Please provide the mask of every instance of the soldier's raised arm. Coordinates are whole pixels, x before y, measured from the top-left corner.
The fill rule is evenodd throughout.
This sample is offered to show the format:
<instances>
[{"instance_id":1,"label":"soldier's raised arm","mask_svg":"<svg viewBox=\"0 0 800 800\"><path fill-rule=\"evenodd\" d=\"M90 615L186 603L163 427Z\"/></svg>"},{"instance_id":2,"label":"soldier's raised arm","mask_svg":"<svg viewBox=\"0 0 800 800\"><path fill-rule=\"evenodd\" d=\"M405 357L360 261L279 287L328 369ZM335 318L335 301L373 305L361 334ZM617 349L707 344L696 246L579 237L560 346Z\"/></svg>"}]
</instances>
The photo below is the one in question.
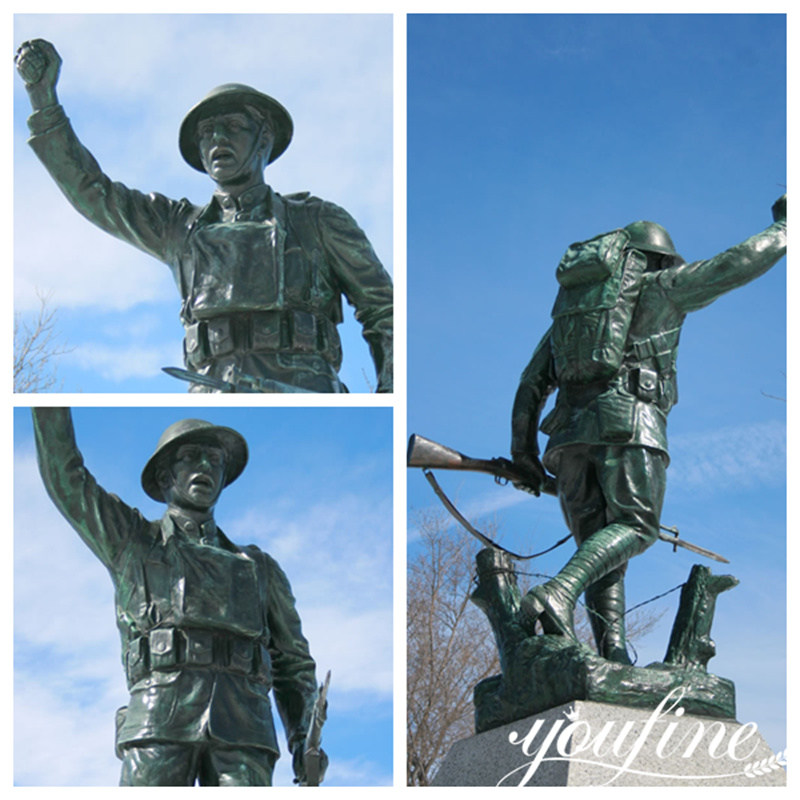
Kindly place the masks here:
<instances>
[{"instance_id":1,"label":"soldier's raised arm","mask_svg":"<svg viewBox=\"0 0 800 800\"><path fill-rule=\"evenodd\" d=\"M177 202L158 194L147 194L130 189L106 176L96 160L78 139L58 99L56 88L61 69L62 59L52 44L40 38L24 42L18 49L15 59L17 70L23 80L31 103L32 113L28 120L30 134L29 144L73 207L88 220L105 231L135 246L162 261L168 261L172 242L178 235L182 219L190 208L186 201Z\"/></svg>"},{"instance_id":2,"label":"soldier's raised arm","mask_svg":"<svg viewBox=\"0 0 800 800\"><path fill-rule=\"evenodd\" d=\"M766 272L785 255L787 246L786 194L772 205L773 224L761 232L710 259L679 265L662 270L658 275L658 281L671 301L683 312L693 311L704 307L723 294L753 280Z\"/></svg>"},{"instance_id":3,"label":"soldier's raised arm","mask_svg":"<svg viewBox=\"0 0 800 800\"><path fill-rule=\"evenodd\" d=\"M108 567L118 557L130 535L146 523L140 513L100 487L86 467L76 443L70 408L32 408L36 447L39 468L46 490L58 509L99 559Z\"/></svg>"}]
</instances>

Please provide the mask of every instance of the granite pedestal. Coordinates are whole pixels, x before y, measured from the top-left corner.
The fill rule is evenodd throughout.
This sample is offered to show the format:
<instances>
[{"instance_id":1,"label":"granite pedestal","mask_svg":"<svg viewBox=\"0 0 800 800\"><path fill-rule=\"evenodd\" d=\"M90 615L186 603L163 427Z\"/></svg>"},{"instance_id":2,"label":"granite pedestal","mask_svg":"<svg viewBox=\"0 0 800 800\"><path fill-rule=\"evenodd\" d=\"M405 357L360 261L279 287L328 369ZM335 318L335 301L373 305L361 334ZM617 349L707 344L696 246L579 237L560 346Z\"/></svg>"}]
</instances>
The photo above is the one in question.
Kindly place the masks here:
<instances>
[{"instance_id":1,"label":"granite pedestal","mask_svg":"<svg viewBox=\"0 0 800 800\"><path fill-rule=\"evenodd\" d=\"M686 714L674 698L655 711L588 701L574 701L459 741L452 748L432 782L435 786L781 786L787 784L782 755L773 753L753 723L741 724L735 720Z\"/></svg>"}]
</instances>

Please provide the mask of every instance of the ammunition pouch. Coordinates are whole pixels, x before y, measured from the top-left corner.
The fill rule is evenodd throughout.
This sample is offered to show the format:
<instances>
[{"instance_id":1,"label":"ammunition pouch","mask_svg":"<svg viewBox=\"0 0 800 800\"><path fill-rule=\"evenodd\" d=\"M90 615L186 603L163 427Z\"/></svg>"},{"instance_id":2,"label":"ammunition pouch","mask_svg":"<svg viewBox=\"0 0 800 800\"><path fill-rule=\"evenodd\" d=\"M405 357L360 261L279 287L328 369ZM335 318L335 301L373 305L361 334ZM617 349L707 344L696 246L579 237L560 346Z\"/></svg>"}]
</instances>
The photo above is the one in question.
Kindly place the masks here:
<instances>
[{"instance_id":1,"label":"ammunition pouch","mask_svg":"<svg viewBox=\"0 0 800 800\"><path fill-rule=\"evenodd\" d=\"M271 667L268 655L258 641L220 631L174 628L170 627L154 629L129 643L125 657L125 666L128 683L131 687L154 671L210 667L240 674L269 685L271 681Z\"/></svg>"},{"instance_id":2,"label":"ammunition pouch","mask_svg":"<svg viewBox=\"0 0 800 800\"><path fill-rule=\"evenodd\" d=\"M599 436L603 442L623 444L630 441L634 432L636 407L634 398L627 394L614 388L598 396L596 400L596 410Z\"/></svg>"},{"instance_id":3,"label":"ammunition pouch","mask_svg":"<svg viewBox=\"0 0 800 800\"><path fill-rule=\"evenodd\" d=\"M187 325L185 329L184 358L187 366L197 369L206 365L215 359L234 353L282 353L293 354L312 353L320 355L338 371L341 364L342 354L340 339L335 323L322 314L299 309L291 309L282 311L243 312L210 318Z\"/></svg>"},{"instance_id":4,"label":"ammunition pouch","mask_svg":"<svg viewBox=\"0 0 800 800\"><path fill-rule=\"evenodd\" d=\"M627 374L627 390L640 400L656 405L664 414L668 413L677 401L677 383L673 374L662 375L654 370L642 367L631 368Z\"/></svg>"}]
</instances>

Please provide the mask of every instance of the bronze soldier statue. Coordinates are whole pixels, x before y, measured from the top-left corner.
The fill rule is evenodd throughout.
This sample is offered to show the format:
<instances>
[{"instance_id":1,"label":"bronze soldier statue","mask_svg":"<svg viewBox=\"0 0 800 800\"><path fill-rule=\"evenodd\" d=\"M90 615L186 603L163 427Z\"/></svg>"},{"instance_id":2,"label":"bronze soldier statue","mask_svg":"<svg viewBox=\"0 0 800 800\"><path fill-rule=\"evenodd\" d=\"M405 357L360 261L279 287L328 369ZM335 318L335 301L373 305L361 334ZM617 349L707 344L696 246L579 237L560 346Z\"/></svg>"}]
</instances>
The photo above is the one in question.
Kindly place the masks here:
<instances>
[{"instance_id":1,"label":"bronze soldier statue","mask_svg":"<svg viewBox=\"0 0 800 800\"><path fill-rule=\"evenodd\" d=\"M349 214L337 206L305 193L282 196L264 182L264 169L287 149L294 129L290 115L278 101L244 84L219 85L189 111L180 128L180 154L194 169L208 173L217 188L206 207L133 190L109 179L77 138L55 93L62 60L51 43L39 39L23 43L15 59L32 104L30 145L72 205L96 226L168 264L183 300L180 315L185 329L184 356L192 391L347 392L337 375L343 358L337 326L342 320L342 295L354 306L376 368L379 392L392 392L393 326L393 285L366 237Z\"/></svg>"},{"instance_id":2,"label":"bronze soldier statue","mask_svg":"<svg viewBox=\"0 0 800 800\"><path fill-rule=\"evenodd\" d=\"M142 486L149 496L168 505L163 518L151 521L100 486L85 467L76 443L68 408L36 408L33 413L39 466L47 491L63 515L109 571L115 588L116 614L130 699L128 705L117 713L117 752L122 762L121 786L231 785L269 786L279 752L270 704L271 690L285 728L297 782L306 782L304 752L317 696L315 669L288 580L276 561L254 545L238 547L215 525L214 508L223 488L238 478L248 460L246 441L234 430L192 418L168 426L142 473ZM328 758L323 753L313 769L323 772Z\"/></svg>"},{"instance_id":3,"label":"bronze soldier statue","mask_svg":"<svg viewBox=\"0 0 800 800\"><path fill-rule=\"evenodd\" d=\"M624 633L624 576L628 559L646 550L657 538L668 464L666 417L677 400L676 359L681 328L687 313L704 307L724 293L757 278L777 262L786 252L786 196L773 205L773 225L712 259L687 263L679 256L667 231L657 223L641 221L570 247L556 272L561 287L553 311L553 323L539 344L521 378L512 413L512 452L515 464L528 473L527 487L538 494L549 470L555 477L562 511L579 548L555 578L531 590L522 600L522 621L532 633L537 619L545 633L574 638L573 610L583 592L600 656L629 664ZM556 405L539 427L539 419L549 393L557 390ZM537 433L539 429L550 437L544 455L540 460Z\"/></svg>"}]
</instances>

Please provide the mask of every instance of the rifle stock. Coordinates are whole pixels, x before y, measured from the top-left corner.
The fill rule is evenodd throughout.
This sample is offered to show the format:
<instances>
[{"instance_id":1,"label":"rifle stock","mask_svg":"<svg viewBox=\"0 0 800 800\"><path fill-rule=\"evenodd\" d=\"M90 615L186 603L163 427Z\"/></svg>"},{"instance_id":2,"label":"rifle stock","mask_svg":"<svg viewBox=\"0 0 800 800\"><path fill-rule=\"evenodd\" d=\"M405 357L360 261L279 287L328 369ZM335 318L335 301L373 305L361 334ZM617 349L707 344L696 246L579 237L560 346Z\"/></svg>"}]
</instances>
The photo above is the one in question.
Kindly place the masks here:
<instances>
[{"instance_id":1,"label":"rifle stock","mask_svg":"<svg viewBox=\"0 0 800 800\"><path fill-rule=\"evenodd\" d=\"M527 475L516 467L511 460L501 457L489 459L479 459L470 457L453 449L417 434L412 434L409 440L407 455L407 466L425 469L442 469L477 472L491 474L498 480L506 480L516 484L529 485ZM555 479L548 475L545 483L541 488L542 492L556 496Z\"/></svg>"}]
</instances>

